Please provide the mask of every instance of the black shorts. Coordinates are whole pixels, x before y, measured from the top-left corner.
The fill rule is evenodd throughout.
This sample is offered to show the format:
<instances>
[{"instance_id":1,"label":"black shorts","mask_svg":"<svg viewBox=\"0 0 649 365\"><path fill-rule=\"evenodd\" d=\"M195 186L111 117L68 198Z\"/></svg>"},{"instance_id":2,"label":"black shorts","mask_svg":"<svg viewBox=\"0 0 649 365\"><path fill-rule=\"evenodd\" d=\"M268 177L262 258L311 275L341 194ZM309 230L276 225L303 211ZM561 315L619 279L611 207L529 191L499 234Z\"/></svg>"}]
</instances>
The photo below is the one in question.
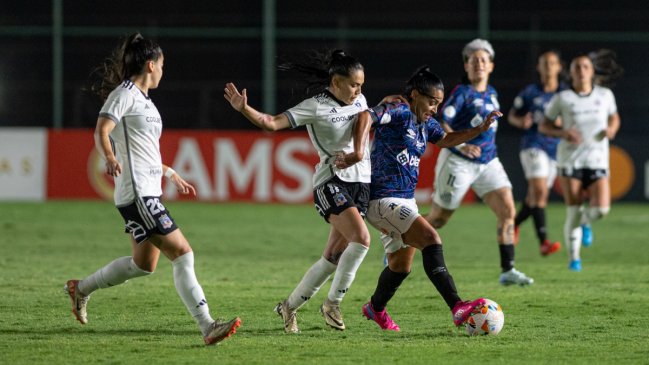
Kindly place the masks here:
<instances>
[{"instance_id":1,"label":"black shorts","mask_svg":"<svg viewBox=\"0 0 649 365\"><path fill-rule=\"evenodd\" d=\"M151 237L152 234L157 234L166 235L172 232L178 228L173 219L161 202L159 197L142 197L136 199L132 204L122 207L117 207L125 222L125 233L130 233L135 241L139 244Z\"/></svg>"},{"instance_id":2,"label":"black shorts","mask_svg":"<svg viewBox=\"0 0 649 365\"><path fill-rule=\"evenodd\" d=\"M591 169L585 168L581 169L563 168L559 168L559 175L563 177L567 177L577 179L581 181L582 185L582 189L586 189L594 182L600 179L608 176L608 170L604 169Z\"/></svg>"},{"instance_id":3,"label":"black shorts","mask_svg":"<svg viewBox=\"0 0 649 365\"><path fill-rule=\"evenodd\" d=\"M341 181L338 177L334 177L318 187L314 191L314 199L315 207L320 215L328 222L331 214L339 214L351 207L355 207L363 218L365 218L369 203L370 183L350 182Z\"/></svg>"}]
</instances>

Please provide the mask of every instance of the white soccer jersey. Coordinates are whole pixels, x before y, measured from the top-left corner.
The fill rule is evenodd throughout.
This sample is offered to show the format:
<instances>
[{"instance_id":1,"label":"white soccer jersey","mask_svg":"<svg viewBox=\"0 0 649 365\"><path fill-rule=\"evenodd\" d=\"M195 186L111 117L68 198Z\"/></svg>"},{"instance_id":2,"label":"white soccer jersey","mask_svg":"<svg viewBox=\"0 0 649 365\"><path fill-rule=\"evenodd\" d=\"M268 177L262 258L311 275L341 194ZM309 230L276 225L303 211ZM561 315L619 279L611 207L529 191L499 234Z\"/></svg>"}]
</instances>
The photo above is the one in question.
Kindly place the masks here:
<instances>
[{"instance_id":1,"label":"white soccer jersey","mask_svg":"<svg viewBox=\"0 0 649 365\"><path fill-rule=\"evenodd\" d=\"M336 168L332 157L339 151L350 153L354 151L353 142L353 131L358 113L368 109L365 97L361 93L351 105L346 105L335 98L328 90L306 100L284 112L293 128L303 125L306 125L311 140L320 157L313 179L314 188L330 179L335 175L344 181L370 183L371 172L369 142L366 141L363 160L346 169L340 169Z\"/></svg>"},{"instance_id":2,"label":"white soccer jersey","mask_svg":"<svg viewBox=\"0 0 649 365\"><path fill-rule=\"evenodd\" d=\"M110 134L114 147L116 157L122 168L120 176L114 178L115 184L114 199L117 206L124 206L133 202L136 197L151 196L162 196L161 182L162 168L159 140L162 130L162 121L159 112L149 97L148 97L130 81L126 80L110 93L100 112L100 116L109 118L115 122L116 126Z\"/></svg>"},{"instance_id":3,"label":"white soccer jersey","mask_svg":"<svg viewBox=\"0 0 649 365\"><path fill-rule=\"evenodd\" d=\"M561 91L553 96L545 110L545 115L548 119L553 120L560 116L563 130L574 128L580 132L582 140L581 144L575 145L563 139L558 143L557 160L559 168L570 168L579 169L583 168L594 169L609 169L609 142L604 134L608 124L608 118L617 112L615 97L609 88L595 86L589 95L580 95L571 89Z\"/></svg>"}]
</instances>

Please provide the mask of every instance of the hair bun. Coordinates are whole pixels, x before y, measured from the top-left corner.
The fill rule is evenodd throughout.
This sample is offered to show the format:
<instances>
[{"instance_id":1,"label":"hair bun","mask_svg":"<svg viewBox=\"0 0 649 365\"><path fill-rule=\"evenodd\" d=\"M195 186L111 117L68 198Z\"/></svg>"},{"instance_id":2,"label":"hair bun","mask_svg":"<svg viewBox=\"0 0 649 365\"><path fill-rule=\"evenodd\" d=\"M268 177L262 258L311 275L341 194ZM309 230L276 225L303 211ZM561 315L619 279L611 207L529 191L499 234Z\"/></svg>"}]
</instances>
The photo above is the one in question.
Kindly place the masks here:
<instances>
[{"instance_id":1,"label":"hair bun","mask_svg":"<svg viewBox=\"0 0 649 365\"><path fill-rule=\"evenodd\" d=\"M332 59L341 58L345 57L346 55L344 51L340 49L339 49L332 51Z\"/></svg>"},{"instance_id":2,"label":"hair bun","mask_svg":"<svg viewBox=\"0 0 649 365\"><path fill-rule=\"evenodd\" d=\"M132 37L129 43L130 45L135 44L145 39L144 38L140 33L136 33L131 36Z\"/></svg>"},{"instance_id":3,"label":"hair bun","mask_svg":"<svg viewBox=\"0 0 649 365\"><path fill-rule=\"evenodd\" d=\"M428 65L422 65L416 72L416 74L431 73L430 69Z\"/></svg>"}]
</instances>

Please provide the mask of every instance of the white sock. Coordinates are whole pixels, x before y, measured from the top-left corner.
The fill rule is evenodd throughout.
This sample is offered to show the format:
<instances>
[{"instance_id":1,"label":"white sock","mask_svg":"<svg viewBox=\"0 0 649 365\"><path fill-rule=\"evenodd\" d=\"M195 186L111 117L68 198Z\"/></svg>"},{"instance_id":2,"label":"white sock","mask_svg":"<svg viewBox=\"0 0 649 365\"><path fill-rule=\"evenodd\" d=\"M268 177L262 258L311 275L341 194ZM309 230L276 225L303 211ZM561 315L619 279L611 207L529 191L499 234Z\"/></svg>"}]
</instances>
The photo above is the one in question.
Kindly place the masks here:
<instances>
[{"instance_id":1,"label":"white sock","mask_svg":"<svg viewBox=\"0 0 649 365\"><path fill-rule=\"evenodd\" d=\"M591 222L587 213L588 209L588 207L585 203L578 207L581 214L580 223L580 225L590 225Z\"/></svg>"},{"instance_id":2,"label":"white sock","mask_svg":"<svg viewBox=\"0 0 649 365\"><path fill-rule=\"evenodd\" d=\"M579 225L583 223L582 216L582 210L580 206L573 205L575 206L567 206L566 215L566 219L564 227L564 239L568 247L570 259L575 260L580 258L580 252L582 236L582 231Z\"/></svg>"},{"instance_id":3,"label":"white sock","mask_svg":"<svg viewBox=\"0 0 649 365\"><path fill-rule=\"evenodd\" d=\"M293 291L288 298L288 306L293 309L297 309L300 307L314 295L315 295L323 284L327 281L330 276L336 269L336 265L326 260L323 256L318 261L312 265L310 269L307 271L298 285Z\"/></svg>"},{"instance_id":4,"label":"white sock","mask_svg":"<svg viewBox=\"0 0 649 365\"><path fill-rule=\"evenodd\" d=\"M80 292L86 295L89 295L96 290L102 288L106 288L124 283L129 279L142 276L150 275L152 272L145 271L139 268L134 262L131 256L118 258L98 270L94 273L84 279L79 281L78 288Z\"/></svg>"},{"instance_id":5,"label":"white sock","mask_svg":"<svg viewBox=\"0 0 649 365\"><path fill-rule=\"evenodd\" d=\"M172 261L174 282L177 292L188 310L199 326L204 336L208 334L211 326L214 321L209 313L209 308L203 290L197 280L194 269L194 253L190 251Z\"/></svg>"},{"instance_id":6,"label":"white sock","mask_svg":"<svg viewBox=\"0 0 649 365\"><path fill-rule=\"evenodd\" d=\"M340 303L354 280L356 272L368 251L368 248L359 243L354 242L350 242L347 247L343 252L340 258L328 296L329 301L336 303Z\"/></svg>"},{"instance_id":7,"label":"white sock","mask_svg":"<svg viewBox=\"0 0 649 365\"><path fill-rule=\"evenodd\" d=\"M609 213L610 209L610 207L589 207L584 210L583 215L587 217L588 222L593 222L603 218L605 216Z\"/></svg>"}]
</instances>

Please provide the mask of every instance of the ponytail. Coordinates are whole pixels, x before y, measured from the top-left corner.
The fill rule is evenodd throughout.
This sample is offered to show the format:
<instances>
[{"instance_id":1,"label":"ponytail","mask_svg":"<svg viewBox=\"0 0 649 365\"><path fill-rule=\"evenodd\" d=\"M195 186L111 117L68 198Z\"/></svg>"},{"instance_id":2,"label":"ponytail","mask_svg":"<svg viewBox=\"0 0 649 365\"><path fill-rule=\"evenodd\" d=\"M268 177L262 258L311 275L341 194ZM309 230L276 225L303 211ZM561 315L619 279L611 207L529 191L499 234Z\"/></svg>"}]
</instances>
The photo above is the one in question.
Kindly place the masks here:
<instances>
[{"instance_id":1,"label":"ponytail","mask_svg":"<svg viewBox=\"0 0 649 365\"><path fill-rule=\"evenodd\" d=\"M307 61L303 62L288 62L280 64L277 68L281 71L296 71L308 76L304 90L305 94L310 95L318 93L322 91L331 84L332 79L336 74L345 77L350 77L353 72L359 70L364 70L363 66L358 60L341 50L333 50L322 53L314 51Z\"/></svg>"},{"instance_id":2,"label":"ponytail","mask_svg":"<svg viewBox=\"0 0 649 365\"><path fill-rule=\"evenodd\" d=\"M147 61L157 61L162 54L162 50L156 42L144 38L140 33L136 32L121 41L119 45L113 50L111 56L105 59L93 72L91 76L95 76L96 79L91 86L91 91L96 94L103 100L107 99L108 94L124 80L129 79L133 76L141 74Z\"/></svg>"}]
</instances>

